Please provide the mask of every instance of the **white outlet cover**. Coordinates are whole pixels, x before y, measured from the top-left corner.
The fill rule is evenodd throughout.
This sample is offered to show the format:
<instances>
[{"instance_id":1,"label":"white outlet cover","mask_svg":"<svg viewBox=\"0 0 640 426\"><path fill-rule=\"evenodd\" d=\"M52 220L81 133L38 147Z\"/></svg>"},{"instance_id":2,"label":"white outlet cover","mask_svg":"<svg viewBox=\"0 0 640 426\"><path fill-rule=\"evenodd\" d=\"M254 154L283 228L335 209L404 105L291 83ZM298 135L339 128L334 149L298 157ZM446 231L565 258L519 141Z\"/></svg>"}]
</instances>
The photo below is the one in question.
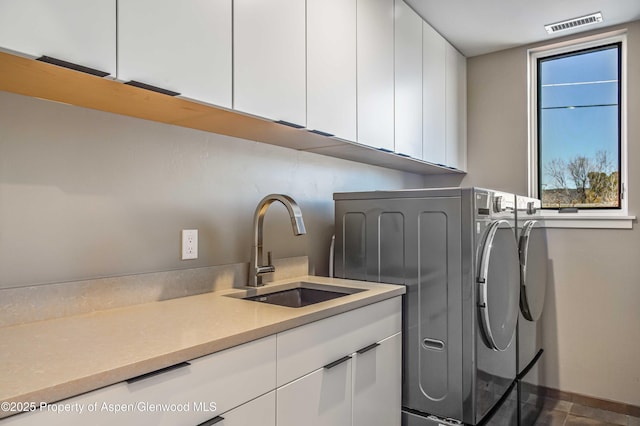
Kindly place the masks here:
<instances>
[{"instance_id":1,"label":"white outlet cover","mask_svg":"<svg viewBox=\"0 0 640 426\"><path fill-rule=\"evenodd\" d=\"M198 259L198 229L186 229L182 231L182 260Z\"/></svg>"}]
</instances>

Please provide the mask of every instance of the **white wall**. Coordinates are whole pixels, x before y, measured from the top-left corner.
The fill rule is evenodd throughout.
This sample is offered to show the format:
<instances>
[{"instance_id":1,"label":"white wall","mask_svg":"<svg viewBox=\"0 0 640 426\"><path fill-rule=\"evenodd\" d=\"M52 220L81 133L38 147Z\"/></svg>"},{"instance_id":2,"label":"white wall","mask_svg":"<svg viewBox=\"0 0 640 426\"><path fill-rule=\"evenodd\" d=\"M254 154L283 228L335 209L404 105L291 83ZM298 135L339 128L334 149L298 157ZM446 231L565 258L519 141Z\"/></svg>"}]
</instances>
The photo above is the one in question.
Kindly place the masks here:
<instances>
[{"instance_id":1,"label":"white wall","mask_svg":"<svg viewBox=\"0 0 640 426\"><path fill-rule=\"evenodd\" d=\"M553 263L543 320L545 356L544 384L552 388L640 406L640 229L636 221L632 230L549 229L549 254ZM527 49L532 45L471 58L468 62L468 174L462 184L497 188L523 194L527 193ZM618 28L628 28L628 95L629 207L631 215L640 215L640 78L640 20Z\"/></svg>"},{"instance_id":2,"label":"white wall","mask_svg":"<svg viewBox=\"0 0 640 426\"><path fill-rule=\"evenodd\" d=\"M257 203L264 195L275 192L289 194L300 204L308 232L306 236L294 237L286 210L279 204L273 204L265 220L265 250L273 250L274 258L307 254L316 273L326 274L330 237L333 232L333 192L420 187L423 181L421 176L189 129L182 128L0 92L0 288L4 288L157 271L248 262L252 240L252 216ZM199 228L200 258L194 261L180 261L180 230Z\"/></svg>"}]
</instances>

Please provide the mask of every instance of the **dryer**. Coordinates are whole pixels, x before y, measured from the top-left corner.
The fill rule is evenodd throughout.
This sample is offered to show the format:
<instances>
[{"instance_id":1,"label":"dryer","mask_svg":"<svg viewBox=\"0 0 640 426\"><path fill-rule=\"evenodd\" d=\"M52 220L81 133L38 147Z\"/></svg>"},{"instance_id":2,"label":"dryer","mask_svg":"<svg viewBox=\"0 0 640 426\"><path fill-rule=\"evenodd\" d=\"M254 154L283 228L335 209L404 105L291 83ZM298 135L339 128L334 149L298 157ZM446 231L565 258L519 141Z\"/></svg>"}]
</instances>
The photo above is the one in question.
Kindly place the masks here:
<instances>
[{"instance_id":1,"label":"dryer","mask_svg":"<svg viewBox=\"0 0 640 426\"><path fill-rule=\"evenodd\" d=\"M403 302L403 371L402 424L409 426L460 424L476 425L485 423L491 418L506 426L517 424L515 398L516 360L515 332L519 310L520 279L518 250L515 238L515 195L478 188L445 188L334 194L336 227L335 258L335 277L400 284L408 287Z\"/></svg>"},{"instance_id":2,"label":"dryer","mask_svg":"<svg viewBox=\"0 0 640 426\"><path fill-rule=\"evenodd\" d=\"M541 317L543 310L547 285L548 261L546 230L540 222L541 209L541 200L517 195L516 200L516 220L521 272L520 279L520 310L516 338L518 355L517 359L518 375L517 385L518 399L518 425L533 425L544 407L545 388L540 385L541 381L543 360L542 328Z\"/></svg>"}]
</instances>

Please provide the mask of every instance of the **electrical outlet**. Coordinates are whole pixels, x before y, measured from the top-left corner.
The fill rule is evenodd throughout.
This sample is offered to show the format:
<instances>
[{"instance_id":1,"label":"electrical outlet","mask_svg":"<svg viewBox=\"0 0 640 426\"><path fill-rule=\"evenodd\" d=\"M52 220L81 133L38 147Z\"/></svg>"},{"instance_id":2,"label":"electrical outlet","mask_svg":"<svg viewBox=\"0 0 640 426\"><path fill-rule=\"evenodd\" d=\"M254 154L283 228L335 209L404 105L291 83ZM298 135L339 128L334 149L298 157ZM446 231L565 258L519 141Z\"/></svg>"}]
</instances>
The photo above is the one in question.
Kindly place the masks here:
<instances>
[{"instance_id":1,"label":"electrical outlet","mask_svg":"<svg viewBox=\"0 0 640 426\"><path fill-rule=\"evenodd\" d=\"M186 230L182 230L182 260L197 259L198 257L198 229L188 230L184 229Z\"/></svg>"}]
</instances>

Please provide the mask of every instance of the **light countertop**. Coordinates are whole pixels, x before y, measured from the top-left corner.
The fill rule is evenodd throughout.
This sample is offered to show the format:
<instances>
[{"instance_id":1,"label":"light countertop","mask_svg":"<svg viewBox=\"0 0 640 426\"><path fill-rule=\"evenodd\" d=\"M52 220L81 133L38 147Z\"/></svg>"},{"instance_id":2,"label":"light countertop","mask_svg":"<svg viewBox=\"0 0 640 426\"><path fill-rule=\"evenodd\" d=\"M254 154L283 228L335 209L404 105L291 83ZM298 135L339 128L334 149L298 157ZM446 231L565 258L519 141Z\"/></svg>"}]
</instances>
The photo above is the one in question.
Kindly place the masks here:
<instances>
[{"instance_id":1,"label":"light countertop","mask_svg":"<svg viewBox=\"0 0 640 426\"><path fill-rule=\"evenodd\" d=\"M227 296L245 290L234 289L101 311L80 315L0 328L0 402L54 402L182 362L190 360L340 313L404 294L405 288L400 286L313 276L305 276L271 283L259 290L291 287L293 282L306 281L339 287L360 288L368 290L302 308L291 308L249 301ZM13 414L0 411L0 418Z\"/></svg>"}]
</instances>

